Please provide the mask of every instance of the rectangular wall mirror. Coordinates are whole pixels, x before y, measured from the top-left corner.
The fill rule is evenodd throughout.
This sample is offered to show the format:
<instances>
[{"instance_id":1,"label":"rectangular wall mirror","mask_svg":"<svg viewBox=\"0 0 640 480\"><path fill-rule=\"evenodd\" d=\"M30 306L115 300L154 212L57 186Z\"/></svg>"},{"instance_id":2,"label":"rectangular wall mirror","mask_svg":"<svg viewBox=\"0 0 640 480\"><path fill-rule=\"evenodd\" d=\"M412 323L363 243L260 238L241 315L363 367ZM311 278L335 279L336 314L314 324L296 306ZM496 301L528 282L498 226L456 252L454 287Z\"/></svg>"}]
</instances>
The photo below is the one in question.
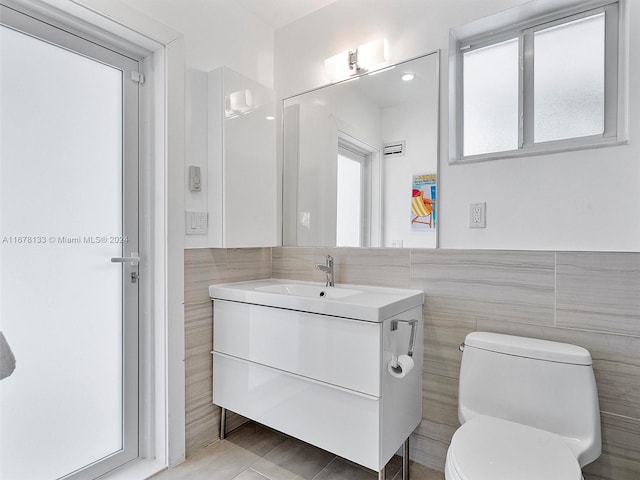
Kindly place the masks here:
<instances>
[{"instance_id":1,"label":"rectangular wall mirror","mask_svg":"<svg viewBox=\"0 0 640 480\"><path fill-rule=\"evenodd\" d=\"M393 247L432 248L437 247L438 199L439 51L286 99L283 104L283 246Z\"/></svg>"}]
</instances>

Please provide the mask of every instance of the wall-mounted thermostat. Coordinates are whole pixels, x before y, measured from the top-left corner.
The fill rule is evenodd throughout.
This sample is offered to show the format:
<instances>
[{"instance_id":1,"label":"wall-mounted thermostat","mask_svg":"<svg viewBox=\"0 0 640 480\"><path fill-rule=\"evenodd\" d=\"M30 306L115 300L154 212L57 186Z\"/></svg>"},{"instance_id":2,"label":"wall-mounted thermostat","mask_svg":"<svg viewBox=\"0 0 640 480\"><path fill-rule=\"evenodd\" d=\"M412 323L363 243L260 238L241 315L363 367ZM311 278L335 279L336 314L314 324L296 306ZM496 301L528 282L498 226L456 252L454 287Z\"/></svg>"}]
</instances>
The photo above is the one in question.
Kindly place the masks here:
<instances>
[{"instance_id":1,"label":"wall-mounted thermostat","mask_svg":"<svg viewBox=\"0 0 640 480\"><path fill-rule=\"evenodd\" d=\"M195 192L201 192L201 171L200 167L196 166L189 166L189 187L190 191Z\"/></svg>"}]
</instances>

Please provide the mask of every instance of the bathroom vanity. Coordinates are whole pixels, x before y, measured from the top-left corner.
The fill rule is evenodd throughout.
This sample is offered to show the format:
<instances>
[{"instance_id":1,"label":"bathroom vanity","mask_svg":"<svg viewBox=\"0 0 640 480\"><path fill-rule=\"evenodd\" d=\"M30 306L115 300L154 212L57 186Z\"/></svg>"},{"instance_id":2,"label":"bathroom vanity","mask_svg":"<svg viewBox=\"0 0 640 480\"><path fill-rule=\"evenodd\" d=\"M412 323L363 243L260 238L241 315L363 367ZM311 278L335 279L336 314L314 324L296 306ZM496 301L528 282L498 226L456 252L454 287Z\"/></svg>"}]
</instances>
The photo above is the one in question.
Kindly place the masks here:
<instances>
[{"instance_id":1,"label":"bathroom vanity","mask_svg":"<svg viewBox=\"0 0 640 480\"><path fill-rule=\"evenodd\" d=\"M214 308L213 403L376 471L384 478L384 466L403 444L408 455L408 437L419 424L422 412L422 360L423 356L422 291L359 286L326 287L321 284L274 279L209 286Z\"/></svg>"}]
</instances>

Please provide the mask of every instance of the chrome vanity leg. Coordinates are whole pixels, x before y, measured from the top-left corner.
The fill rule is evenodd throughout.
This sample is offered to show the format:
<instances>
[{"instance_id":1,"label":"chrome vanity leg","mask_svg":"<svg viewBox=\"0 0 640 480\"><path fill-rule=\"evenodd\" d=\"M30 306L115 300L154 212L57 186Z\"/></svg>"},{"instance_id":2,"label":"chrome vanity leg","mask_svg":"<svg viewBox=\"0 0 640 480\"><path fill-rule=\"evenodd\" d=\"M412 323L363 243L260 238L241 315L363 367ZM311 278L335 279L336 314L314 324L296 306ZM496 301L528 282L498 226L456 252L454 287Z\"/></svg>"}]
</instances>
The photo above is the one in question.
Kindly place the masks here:
<instances>
[{"instance_id":1,"label":"chrome vanity leg","mask_svg":"<svg viewBox=\"0 0 640 480\"><path fill-rule=\"evenodd\" d=\"M378 480L386 480L386 466L382 468L383 469L379 471L378 476Z\"/></svg>"},{"instance_id":2,"label":"chrome vanity leg","mask_svg":"<svg viewBox=\"0 0 640 480\"><path fill-rule=\"evenodd\" d=\"M221 408L220 427L220 440L225 439L226 433L226 410L225 408Z\"/></svg>"},{"instance_id":3,"label":"chrome vanity leg","mask_svg":"<svg viewBox=\"0 0 640 480\"><path fill-rule=\"evenodd\" d=\"M403 462L402 467L402 480L409 480L410 476L409 449L409 438L408 436L403 445L403 454L402 458Z\"/></svg>"}]
</instances>

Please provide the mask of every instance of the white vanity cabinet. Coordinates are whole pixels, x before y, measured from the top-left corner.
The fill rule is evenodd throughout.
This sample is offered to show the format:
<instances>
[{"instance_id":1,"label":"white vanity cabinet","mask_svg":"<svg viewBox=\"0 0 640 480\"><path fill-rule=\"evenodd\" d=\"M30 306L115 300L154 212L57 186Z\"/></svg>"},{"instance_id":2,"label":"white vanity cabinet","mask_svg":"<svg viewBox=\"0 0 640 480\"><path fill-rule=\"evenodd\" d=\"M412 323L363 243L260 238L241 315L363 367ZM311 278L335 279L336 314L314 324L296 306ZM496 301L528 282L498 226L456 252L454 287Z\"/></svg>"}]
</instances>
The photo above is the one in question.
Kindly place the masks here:
<instances>
[{"instance_id":1,"label":"white vanity cabinet","mask_svg":"<svg viewBox=\"0 0 640 480\"><path fill-rule=\"evenodd\" d=\"M291 298L285 295L243 295L240 302L237 295L225 294L223 286L216 286L216 290L210 292L214 302L213 403L379 472L420 422L422 410L421 391L422 350L421 291L418 299L415 291L408 291L419 305L410 306L405 302L396 308L402 310L386 318L365 320L303 310L308 302L308 310L318 310L310 300L298 299L299 309L289 309ZM394 355L408 354L412 326L403 320L417 320L415 335L414 367L401 379L389 374L388 365ZM353 298L318 303L339 312L341 304L353 306ZM276 306L278 297L282 297L284 308ZM371 317L370 311L361 316Z\"/></svg>"}]
</instances>

